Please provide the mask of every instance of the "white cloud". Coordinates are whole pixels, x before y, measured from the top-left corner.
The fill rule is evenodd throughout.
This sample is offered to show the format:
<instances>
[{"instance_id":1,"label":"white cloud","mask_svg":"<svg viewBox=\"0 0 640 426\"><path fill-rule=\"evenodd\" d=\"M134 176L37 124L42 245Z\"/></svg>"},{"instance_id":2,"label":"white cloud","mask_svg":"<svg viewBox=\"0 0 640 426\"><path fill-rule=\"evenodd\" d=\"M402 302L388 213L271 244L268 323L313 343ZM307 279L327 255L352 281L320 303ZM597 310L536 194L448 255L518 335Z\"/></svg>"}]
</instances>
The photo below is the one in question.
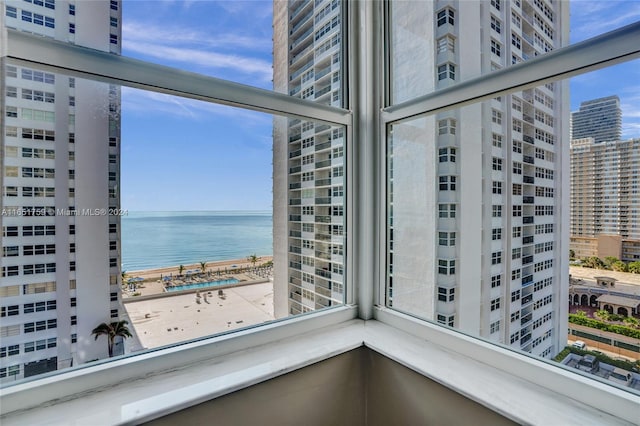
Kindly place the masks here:
<instances>
[{"instance_id":1,"label":"white cloud","mask_svg":"<svg viewBox=\"0 0 640 426\"><path fill-rule=\"evenodd\" d=\"M153 43L130 41L126 43L126 49L141 54L165 60L170 59L174 61L182 62L217 69L225 69L239 71L245 74L254 74L262 83L271 81L272 75L272 64L265 60L233 54L227 54L198 49L174 47Z\"/></svg>"},{"instance_id":2,"label":"white cloud","mask_svg":"<svg viewBox=\"0 0 640 426\"><path fill-rule=\"evenodd\" d=\"M573 0L571 3L571 15L570 19L571 27L571 37L573 42L580 41L612 30L636 21L640 18L640 2L632 1L577 1Z\"/></svg>"},{"instance_id":3,"label":"white cloud","mask_svg":"<svg viewBox=\"0 0 640 426\"><path fill-rule=\"evenodd\" d=\"M216 34L179 27L158 26L152 24L135 21L126 21L123 25L123 47L128 49L128 43L133 42L155 42L157 45L160 39L163 45L183 46L186 45L204 46L212 48L221 48L230 50L234 50L238 48L253 50L263 50L270 51L273 41L269 38L237 34L232 32L224 32L221 34Z\"/></svg>"},{"instance_id":4,"label":"white cloud","mask_svg":"<svg viewBox=\"0 0 640 426\"><path fill-rule=\"evenodd\" d=\"M271 116L267 114L228 106L154 92L146 91L122 86L122 107L123 113L139 113L147 115L154 114L167 114L200 121L210 119L212 115L227 117L231 120L241 122L243 127L259 125L272 125Z\"/></svg>"}]
</instances>

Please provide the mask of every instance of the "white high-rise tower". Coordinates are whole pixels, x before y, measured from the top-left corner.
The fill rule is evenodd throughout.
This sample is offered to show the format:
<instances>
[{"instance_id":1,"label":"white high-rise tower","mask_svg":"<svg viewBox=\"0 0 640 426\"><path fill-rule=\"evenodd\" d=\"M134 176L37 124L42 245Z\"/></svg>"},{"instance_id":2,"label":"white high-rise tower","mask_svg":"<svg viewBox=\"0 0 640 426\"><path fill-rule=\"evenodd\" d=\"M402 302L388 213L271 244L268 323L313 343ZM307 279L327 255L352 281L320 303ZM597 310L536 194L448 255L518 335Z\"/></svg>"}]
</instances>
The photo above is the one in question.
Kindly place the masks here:
<instances>
[{"instance_id":1,"label":"white high-rise tower","mask_svg":"<svg viewBox=\"0 0 640 426\"><path fill-rule=\"evenodd\" d=\"M119 209L120 89L116 87L4 62L2 69L2 174L1 178L2 276L0 284L0 303L2 311L0 366L0 381L7 382L107 357L107 346L103 338L96 341L90 332L100 323L119 320L120 253L119 218L108 214L109 209ZM119 55L121 47L121 1L4 1L0 28L27 32Z\"/></svg>"}]
</instances>

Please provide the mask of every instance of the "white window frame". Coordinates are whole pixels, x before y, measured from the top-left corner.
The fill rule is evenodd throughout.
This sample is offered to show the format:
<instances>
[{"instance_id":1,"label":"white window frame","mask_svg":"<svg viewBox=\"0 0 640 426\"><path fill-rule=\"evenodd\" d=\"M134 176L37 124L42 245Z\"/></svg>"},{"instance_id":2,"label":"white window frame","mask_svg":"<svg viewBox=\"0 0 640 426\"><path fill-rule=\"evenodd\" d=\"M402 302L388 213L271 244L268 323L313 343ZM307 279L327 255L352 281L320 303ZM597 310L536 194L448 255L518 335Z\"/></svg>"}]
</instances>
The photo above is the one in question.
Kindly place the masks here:
<instances>
[{"instance_id":1,"label":"white window frame","mask_svg":"<svg viewBox=\"0 0 640 426\"><path fill-rule=\"evenodd\" d=\"M352 112L203 76L188 76L173 70L48 40L10 30L2 35L6 42L2 55L13 65L29 65L114 84L119 84L168 94L346 126L347 152L356 152L346 167L350 185L349 195L347 253L353 253L347 266L349 295L345 306L134 356L114 359L3 389L3 423L31 424L27 418L52 419L73 412L76 419L98 414L97 405L104 405L108 413L120 412L120 421L133 423L153 419L294 370L332 356L365 345L517 421L545 424L566 420L579 423L636 421L638 397L571 371L384 307L385 246L384 235L376 235L369 229L385 229L383 208L386 177L377 166L388 126L421 115L432 114L608 66L640 56L640 24L635 24L566 48L559 49L515 67L510 67L394 106L377 105L384 97L374 69L383 69L378 48L383 47L380 26L383 21L383 2L348 2L350 27L361 28L362 33L348 32L350 65L359 78L350 77L349 89ZM164 380L171 382L173 389L156 395ZM377 141L365 144L353 151L353 140ZM351 198L356 192L362 201L359 210ZM147 377L131 387L132 379ZM498 400L492 397L496 392L504 396ZM192 363L196 367L176 369ZM101 404L87 404L93 398ZM59 403L49 405L54 397Z\"/></svg>"}]
</instances>

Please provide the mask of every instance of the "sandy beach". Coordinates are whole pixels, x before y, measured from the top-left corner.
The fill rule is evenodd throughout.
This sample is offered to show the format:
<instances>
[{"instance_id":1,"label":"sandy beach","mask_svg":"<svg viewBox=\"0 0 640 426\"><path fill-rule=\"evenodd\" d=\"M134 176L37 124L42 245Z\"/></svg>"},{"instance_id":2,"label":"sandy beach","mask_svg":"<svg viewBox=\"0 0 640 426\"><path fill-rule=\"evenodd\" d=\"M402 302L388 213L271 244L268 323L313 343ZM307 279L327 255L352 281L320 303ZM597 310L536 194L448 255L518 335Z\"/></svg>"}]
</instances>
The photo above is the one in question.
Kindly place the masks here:
<instances>
[{"instance_id":1,"label":"sandy beach","mask_svg":"<svg viewBox=\"0 0 640 426\"><path fill-rule=\"evenodd\" d=\"M160 279L161 275L164 276L173 274L174 276L179 274L179 265L165 267L152 269L125 271L128 278L139 277L146 280L155 279ZM245 258L243 259L237 259L218 261L211 261L206 263L206 271L217 272L218 270L223 271L226 267L229 272L232 265L237 265L238 268L244 268L251 267L254 265ZM184 264L184 271L191 270L196 270L201 271L201 267L200 263L196 263L192 264ZM255 266L259 266L267 262L272 261L272 256L264 256L258 258L258 261Z\"/></svg>"},{"instance_id":2,"label":"sandy beach","mask_svg":"<svg viewBox=\"0 0 640 426\"><path fill-rule=\"evenodd\" d=\"M126 271L125 286L128 280L134 278L142 278L144 281L137 282L135 291L137 295L143 296L155 294L159 294L164 292L164 283L161 277L172 276L175 278L179 275L179 265L160 268L132 271ZM245 258L243 259L235 259L220 261L215 261L207 262L205 272L210 272L215 275L215 279L236 278L242 282L260 280L266 280L265 277L259 277L249 272L243 271L247 268L252 268L254 265ZM187 271L194 270L201 272L201 266L199 262L195 264L185 264L183 274ZM272 256L259 257L255 265L257 267L267 262L272 261ZM127 298L133 296L126 289L123 293L123 297ZM237 267L232 268L233 264Z\"/></svg>"}]
</instances>

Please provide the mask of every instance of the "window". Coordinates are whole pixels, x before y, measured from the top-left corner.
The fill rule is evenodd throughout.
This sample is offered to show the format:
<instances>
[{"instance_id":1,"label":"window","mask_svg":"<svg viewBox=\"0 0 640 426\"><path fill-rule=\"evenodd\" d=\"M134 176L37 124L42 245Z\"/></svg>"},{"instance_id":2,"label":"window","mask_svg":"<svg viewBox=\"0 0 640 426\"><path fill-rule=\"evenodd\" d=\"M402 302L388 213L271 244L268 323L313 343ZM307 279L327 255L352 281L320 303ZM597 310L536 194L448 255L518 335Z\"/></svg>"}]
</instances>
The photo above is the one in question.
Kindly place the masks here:
<instances>
[{"instance_id":1,"label":"window","mask_svg":"<svg viewBox=\"0 0 640 426\"><path fill-rule=\"evenodd\" d=\"M492 122L499 125L502 124L502 113L499 111L495 109L492 109Z\"/></svg>"},{"instance_id":2,"label":"window","mask_svg":"<svg viewBox=\"0 0 640 426\"><path fill-rule=\"evenodd\" d=\"M500 205L492 205L492 217L502 217L502 206Z\"/></svg>"},{"instance_id":3,"label":"window","mask_svg":"<svg viewBox=\"0 0 640 426\"><path fill-rule=\"evenodd\" d=\"M492 265L496 265L502 263L502 252L493 252L491 256L492 260Z\"/></svg>"},{"instance_id":4,"label":"window","mask_svg":"<svg viewBox=\"0 0 640 426\"><path fill-rule=\"evenodd\" d=\"M438 134L441 135L451 134L454 135L456 134L456 120L454 119L449 119L451 118L447 119L439 120L438 125Z\"/></svg>"},{"instance_id":5,"label":"window","mask_svg":"<svg viewBox=\"0 0 640 426\"><path fill-rule=\"evenodd\" d=\"M441 191L445 191L449 190L454 191L456 190L456 176L440 176L439 179L439 188Z\"/></svg>"},{"instance_id":6,"label":"window","mask_svg":"<svg viewBox=\"0 0 640 426\"><path fill-rule=\"evenodd\" d=\"M493 157L492 162L492 169L496 171L501 171L502 169L503 160L502 159L497 157Z\"/></svg>"},{"instance_id":7,"label":"window","mask_svg":"<svg viewBox=\"0 0 640 426\"><path fill-rule=\"evenodd\" d=\"M491 14L490 21L491 28L499 34L501 33L501 21L497 18L492 15Z\"/></svg>"},{"instance_id":8,"label":"window","mask_svg":"<svg viewBox=\"0 0 640 426\"><path fill-rule=\"evenodd\" d=\"M440 163L445 162L455 162L456 160L456 148L455 148L449 147L451 148L440 148L439 151L439 161Z\"/></svg>"},{"instance_id":9,"label":"window","mask_svg":"<svg viewBox=\"0 0 640 426\"><path fill-rule=\"evenodd\" d=\"M455 246L455 232L439 232L439 245L444 246Z\"/></svg>"},{"instance_id":10,"label":"window","mask_svg":"<svg viewBox=\"0 0 640 426\"><path fill-rule=\"evenodd\" d=\"M438 79L439 81L447 79L455 80L456 76L456 67L454 64L448 63L446 64L441 65L437 67L438 75Z\"/></svg>"},{"instance_id":11,"label":"window","mask_svg":"<svg viewBox=\"0 0 640 426\"><path fill-rule=\"evenodd\" d=\"M522 195L522 185L520 184L513 184L512 187L512 194L515 195Z\"/></svg>"},{"instance_id":12,"label":"window","mask_svg":"<svg viewBox=\"0 0 640 426\"><path fill-rule=\"evenodd\" d=\"M455 273L455 260L445 259L439 259L438 262L438 272L439 274L448 275L454 275Z\"/></svg>"},{"instance_id":13,"label":"window","mask_svg":"<svg viewBox=\"0 0 640 426\"><path fill-rule=\"evenodd\" d=\"M437 40L437 49L438 53L444 53L446 52L455 53L455 40L452 36L448 35L447 35L443 37L442 37Z\"/></svg>"},{"instance_id":14,"label":"window","mask_svg":"<svg viewBox=\"0 0 640 426\"><path fill-rule=\"evenodd\" d=\"M455 218L456 216L456 205L454 204L439 204L439 217L442 218Z\"/></svg>"},{"instance_id":15,"label":"window","mask_svg":"<svg viewBox=\"0 0 640 426\"><path fill-rule=\"evenodd\" d=\"M499 57L501 56L501 44L494 40L491 40L490 45L490 49L492 53Z\"/></svg>"},{"instance_id":16,"label":"window","mask_svg":"<svg viewBox=\"0 0 640 426\"><path fill-rule=\"evenodd\" d=\"M494 147L501 148L502 146L502 135L495 133L493 133L492 136L492 144Z\"/></svg>"},{"instance_id":17,"label":"window","mask_svg":"<svg viewBox=\"0 0 640 426\"><path fill-rule=\"evenodd\" d=\"M491 311L494 311L500 309L500 298L497 298L490 301L490 307Z\"/></svg>"},{"instance_id":18,"label":"window","mask_svg":"<svg viewBox=\"0 0 640 426\"><path fill-rule=\"evenodd\" d=\"M439 27L447 24L451 25L455 25L455 14L454 10L449 8L445 8L437 13L437 26Z\"/></svg>"},{"instance_id":19,"label":"window","mask_svg":"<svg viewBox=\"0 0 640 426\"><path fill-rule=\"evenodd\" d=\"M501 286L501 275L495 275L491 277L491 288L496 288Z\"/></svg>"},{"instance_id":20,"label":"window","mask_svg":"<svg viewBox=\"0 0 640 426\"><path fill-rule=\"evenodd\" d=\"M492 188L493 194L501 194L502 192L502 182L498 181L493 181L492 184Z\"/></svg>"},{"instance_id":21,"label":"window","mask_svg":"<svg viewBox=\"0 0 640 426\"><path fill-rule=\"evenodd\" d=\"M490 332L491 334L496 333L500 330L500 321L495 321L490 324Z\"/></svg>"},{"instance_id":22,"label":"window","mask_svg":"<svg viewBox=\"0 0 640 426\"><path fill-rule=\"evenodd\" d=\"M438 287L438 300L440 301L447 302L451 302L455 300L455 288L450 288Z\"/></svg>"},{"instance_id":23,"label":"window","mask_svg":"<svg viewBox=\"0 0 640 426\"><path fill-rule=\"evenodd\" d=\"M500 228L495 228L493 229L492 230L492 240L498 240L502 239L502 229Z\"/></svg>"}]
</instances>

